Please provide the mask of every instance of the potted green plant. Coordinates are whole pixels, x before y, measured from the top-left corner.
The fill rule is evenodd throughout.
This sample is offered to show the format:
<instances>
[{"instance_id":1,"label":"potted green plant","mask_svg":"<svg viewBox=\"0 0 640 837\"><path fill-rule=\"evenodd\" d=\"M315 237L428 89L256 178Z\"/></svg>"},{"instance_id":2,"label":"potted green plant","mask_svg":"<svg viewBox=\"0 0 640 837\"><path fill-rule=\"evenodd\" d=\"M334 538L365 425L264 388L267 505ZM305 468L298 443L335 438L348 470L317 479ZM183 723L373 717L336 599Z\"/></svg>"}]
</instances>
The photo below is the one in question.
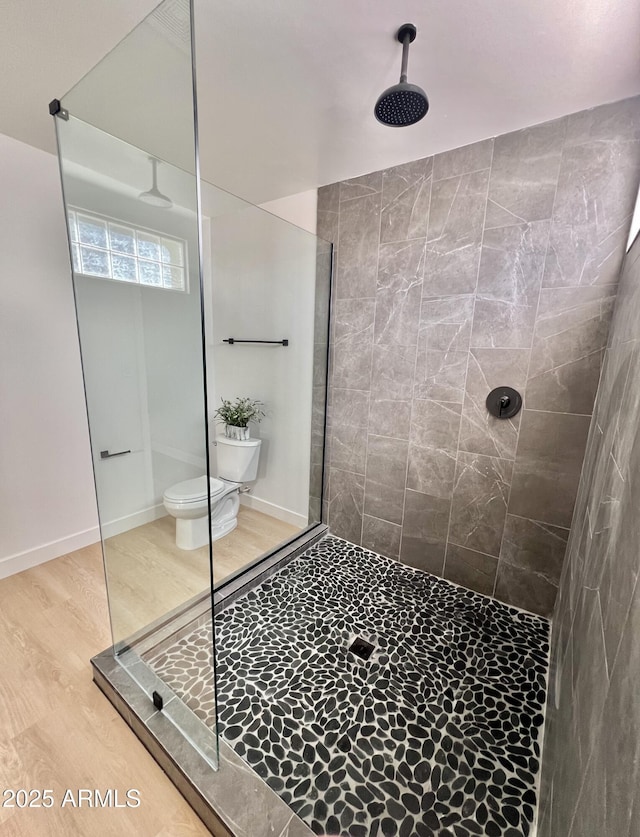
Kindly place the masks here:
<instances>
[{"instance_id":1,"label":"potted green plant","mask_svg":"<svg viewBox=\"0 0 640 837\"><path fill-rule=\"evenodd\" d=\"M252 421L259 423L265 415L263 402L245 397L239 397L233 402L222 398L222 406L216 409L214 415L225 424L225 435L229 438L240 440L247 440L250 436L248 424Z\"/></svg>"}]
</instances>

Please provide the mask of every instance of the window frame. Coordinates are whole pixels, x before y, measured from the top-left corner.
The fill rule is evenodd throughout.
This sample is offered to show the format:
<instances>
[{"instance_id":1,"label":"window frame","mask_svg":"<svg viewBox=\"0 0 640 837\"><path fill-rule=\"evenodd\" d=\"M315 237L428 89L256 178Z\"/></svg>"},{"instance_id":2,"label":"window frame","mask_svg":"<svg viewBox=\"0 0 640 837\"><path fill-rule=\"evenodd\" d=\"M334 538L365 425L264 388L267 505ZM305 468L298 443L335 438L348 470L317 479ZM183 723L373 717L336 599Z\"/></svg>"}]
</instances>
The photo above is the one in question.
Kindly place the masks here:
<instances>
[{"instance_id":1,"label":"window frame","mask_svg":"<svg viewBox=\"0 0 640 837\"><path fill-rule=\"evenodd\" d=\"M70 245L71 267L74 274L86 278L97 279L125 285L177 293L186 294L190 293L188 251L188 243L186 239L167 234L161 231L73 205L69 205L66 215L67 226ZM160 259L146 258L138 254L138 234L143 236L148 235L158 239L160 248L163 240L179 245L182 255L182 264L173 261L165 262ZM108 247L81 242L78 227L78 216L83 216L90 220L95 220L106 226ZM107 254L110 275L83 272L80 247L87 247ZM124 253L111 248L110 232L112 226L123 228L133 233L135 244L135 253ZM135 260L136 268L136 279L119 278L114 276L112 259L113 255L126 257ZM154 284L140 281L140 263L154 264L160 267L161 284ZM183 287L168 287L164 285L163 267L178 269L183 272ZM74 250L80 263L80 269L76 271ZM75 240L73 231L75 227Z\"/></svg>"}]
</instances>

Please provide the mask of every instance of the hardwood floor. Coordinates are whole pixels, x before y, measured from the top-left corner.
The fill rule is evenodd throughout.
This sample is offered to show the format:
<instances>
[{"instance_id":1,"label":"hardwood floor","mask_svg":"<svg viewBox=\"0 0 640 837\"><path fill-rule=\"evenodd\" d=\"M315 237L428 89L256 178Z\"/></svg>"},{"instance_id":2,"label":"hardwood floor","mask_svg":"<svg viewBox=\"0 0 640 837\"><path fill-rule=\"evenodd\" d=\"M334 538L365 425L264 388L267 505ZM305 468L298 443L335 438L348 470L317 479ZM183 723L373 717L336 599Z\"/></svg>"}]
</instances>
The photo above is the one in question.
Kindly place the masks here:
<instances>
[{"instance_id":1,"label":"hardwood floor","mask_svg":"<svg viewBox=\"0 0 640 837\"><path fill-rule=\"evenodd\" d=\"M45 837L98 835L104 837L131 835L142 837L202 837L209 832L91 680L90 657L111 644L101 554L97 544L0 581L0 657L2 664L0 683L0 789L52 789L56 805L48 809L0 808L0 836L5 837ZM60 807L66 789L117 789L121 799L129 788L140 790L141 805L137 808L88 808Z\"/></svg>"},{"instance_id":2,"label":"hardwood floor","mask_svg":"<svg viewBox=\"0 0 640 837\"><path fill-rule=\"evenodd\" d=\"M175 546L175 520L167 516L108 539L105 544L107 576L115 641L125 639L209 588L210 576L207 546L187 553ZM300 530L296 527L250 508L241 506L236 529L213 544L214 579L216 583L260 556Z\"/></svg>"},{"instance_id":3,"label":"hardwood floor","mask_svg":"<svg viewBox=\"0 0 640 837\"><path fill-rule=\"evenodd\" d=\"M97 544L0 581L0 789L52 789L55 802L52 808L0 808L0 837L86 837L91 834L100 837L205 837L209 832L91 680L90 658L111 644L105 584L100 550ZM196 561L193 567L161 561L159 542L139 533L134 537L148 540L147 553L137 552L132 538L121 544L121 563L140 561L120 582L130 607L145 608L147 596L152 599L147 614L178 596L188 597L208 583L208 575ZM215 561L219 578L246 562L262 538L281 538L279 526L276 533L251 509L244 509L233 542L217 544ZM141 801L138 808L81 808L61 805L66 789L76 792L80 788L101 790L116 789L122 802L128 789L138 789ZM148 569L156 580L165 580L168 592L156 589L150 597ZM157 530L160 538L169 538L169 529L159 520ZM123 611L123 619L134 619Z\"/></svg>"}]
</instances>

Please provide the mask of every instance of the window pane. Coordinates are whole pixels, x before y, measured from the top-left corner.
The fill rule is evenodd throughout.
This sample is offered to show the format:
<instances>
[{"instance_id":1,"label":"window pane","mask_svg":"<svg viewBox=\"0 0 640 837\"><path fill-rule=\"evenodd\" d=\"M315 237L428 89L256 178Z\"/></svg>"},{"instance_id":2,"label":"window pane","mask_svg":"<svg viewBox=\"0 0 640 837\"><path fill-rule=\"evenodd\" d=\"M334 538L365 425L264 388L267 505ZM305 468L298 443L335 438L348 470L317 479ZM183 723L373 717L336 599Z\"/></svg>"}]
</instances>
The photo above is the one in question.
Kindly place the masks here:
<instances>
[{"instance_id":1,"label":"window pane","mask_svg":"<svg viewBox=\"0 0 640 837\"><path fill-rule=\"evenodd\" d=\"M170 267L165 265L163 268L163 283L165 288L181 290L185 290L184 272L184 268Z\"/></svg>"},{"instance_id":2,"label":"window pane","mask_svg":"<svg viewBox=\"0 0 640 837\"><path fill-rule=\"evenodd\" d=\"M184 264L183 257L183 248L180 242L164 238L162 240L162 262L181 266Z\"/></svg>"},{"instance_id":3,"label":"window pane","mask_svg":"<svg viewBox=\"0 0 640 837\"><path fill-rule=\"evenodd\" d=\"M114 253L112 256L112 275L114 279L133 282L137 282L136 263L135 258Z\"/></svg>"},{"instance_id":4,"label":"window pane","mask_svg":"<svg viewBox=\"0 0 640 837\"><path fill-rule=\"evenodd\" d=\"M72 263L74 272L81 272L81 267L79 249L79 244L72 244Z\"/></svg>"},{"instance_id":5,"label":"window pane","mask_svg":"<svg viewBox=\"0 0 640 837\"><path fill-rule=\"evenodd\" d=\"M78 214L77 218L79 237L81 243L100 247L107 248L107 226L105 222L84 216Z\"/></svg>"},{"instance_id":6,"label":"window pane","mask_svg":"<svg viewBox=\"0 0 640 837\"><path fill-rule=\"evenodd\" d=\"M138 262L139 270L139 278L140 284L159 286L162 286L161 268L160 264L153 262L149 262L141 260Z\"/></svg>"},{"instance_id":7,"label":"window pane","mask_svg":"<svg viewBox=\"0 0 640 837\"><path fill-rule=\"evenodd\" d=\"M82 272L85 274L106 277L110 277L109 260L108 252L87 247L81 247Z\"/></svg>"},{"instance_id":8,"label":"window pane","mask_svg":"<svg viewBox=\"0 0 640 837\"><path fill-rule=\"evenodd\" d=\"M135 255L135 230L111 224L109 225L110 237L110 245L112 250L121 253L131 255Z\"/></svg>"},{"instance_id":9,"label":"window pane","mask_svg":"<svg viewBox=\"0 0 640 837\"><path fill-rule=\"evenodd\" d=\"M126 222L113 222L106 218L70 209L67 216L71 246L73 272L155 287L186 291L186 242L129 227Z\"/></svg>"},{"instance_id":10,"label":"window pane","mask_svg":"<svg viewBox=\"0 0 640 837\"><path fill-rule=\"evenodd\" d=\"M68 214L68 221L70 238L72 242L77 242L78 240L77 226L75 213L71 211Z\"/></svg>"},{"instance_id":11,"label":"window pane","mask_svg":"<svg viewBox=\"0 0 640 837\"><path fill-rule=\"evenodd\" d=\"M160 238L146 233L138 232L137 235L138 254L139 258L152 259L160 262Z\"/></svg>"}]
</instances>

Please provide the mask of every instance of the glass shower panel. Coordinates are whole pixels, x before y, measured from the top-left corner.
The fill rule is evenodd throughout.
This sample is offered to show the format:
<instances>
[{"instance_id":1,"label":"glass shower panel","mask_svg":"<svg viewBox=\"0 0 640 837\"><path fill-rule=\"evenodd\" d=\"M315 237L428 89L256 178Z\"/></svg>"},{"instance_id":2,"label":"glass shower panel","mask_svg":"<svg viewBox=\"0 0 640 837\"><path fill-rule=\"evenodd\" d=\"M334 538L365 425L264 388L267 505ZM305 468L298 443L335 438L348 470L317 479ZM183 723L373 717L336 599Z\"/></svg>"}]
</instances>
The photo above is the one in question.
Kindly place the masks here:
<instances>
[{"instance_id":1,"label":"glass shower panel","mask_svg":"<svg viewBox=\"0 0 640 837\"><path fill-rule=\"evenodd\" d=\"M213 542L214 572L216 583L228 579L321 520L322 475L328 335L327 331L332 247L311 233L204 182L202 192L207 367L210 414L224 401L246 398L262 402L265 415L261 422L250 422L250 435L261 440L257 478L249 482L241 494L237 530ZM226 435L223 422L213 419L210 426L213 475L227 477L218 457Z\"/></svg>"},{"instance_id":2,"label":"glass shower panel","mask_svg":"<svg viewBox=\"0 0 640 837\"><path fill-rule=\"evenodd\" d=\"M199 218L189 7L187 0L170 0L156 9L61 101L62 110L55 119L73 272L73 279L114 650L117 659L174 722L212 764L218 759L215 722L206 727L146 661L162 654L163 644L176 640L176 632L211 614L212 577L207 480L209 472L202 320ZM187 551L176 546L175 518L167 515L162 496L169 487L193 479L204 485L205 545ZM206 688L216 700L212 636L206 652Z\"/></svg>"}]
</instances>

